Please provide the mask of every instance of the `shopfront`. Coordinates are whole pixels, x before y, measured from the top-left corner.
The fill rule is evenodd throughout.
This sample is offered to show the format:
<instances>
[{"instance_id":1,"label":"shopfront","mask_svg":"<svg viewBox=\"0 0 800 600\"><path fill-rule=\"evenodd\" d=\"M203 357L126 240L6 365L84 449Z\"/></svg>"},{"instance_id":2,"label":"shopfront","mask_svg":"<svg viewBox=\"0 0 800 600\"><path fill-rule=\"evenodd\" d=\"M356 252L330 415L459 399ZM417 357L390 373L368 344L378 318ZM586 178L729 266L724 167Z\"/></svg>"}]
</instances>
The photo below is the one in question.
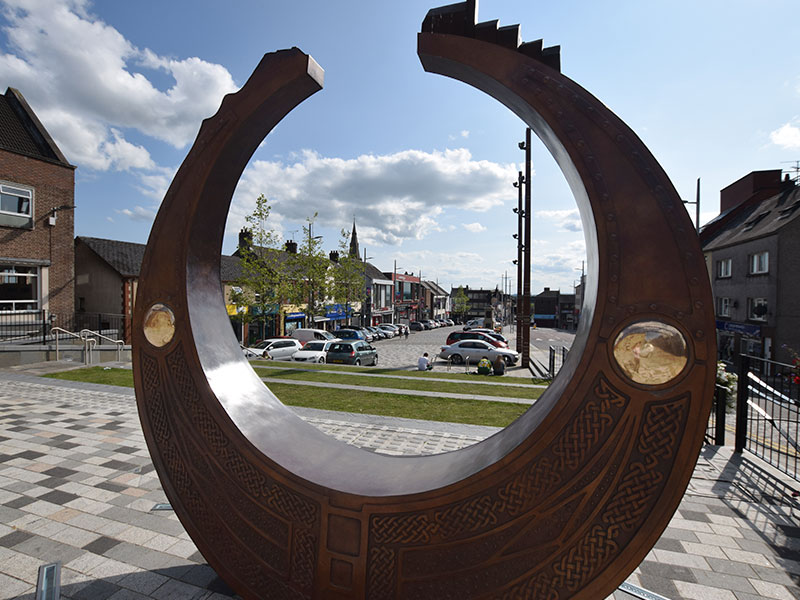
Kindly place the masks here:
<instances>
[{"instance_id":1,"label":"shopfront","mask_svg":"<svg viewBox=\"0 0 800 600\"><path fill-rule=\"evenodd\" d=\"M287 312L284 317L284 335L289 336L294 329L303 328L305 325L306 314L302 312Z\"/></svg>"}]
</instances>

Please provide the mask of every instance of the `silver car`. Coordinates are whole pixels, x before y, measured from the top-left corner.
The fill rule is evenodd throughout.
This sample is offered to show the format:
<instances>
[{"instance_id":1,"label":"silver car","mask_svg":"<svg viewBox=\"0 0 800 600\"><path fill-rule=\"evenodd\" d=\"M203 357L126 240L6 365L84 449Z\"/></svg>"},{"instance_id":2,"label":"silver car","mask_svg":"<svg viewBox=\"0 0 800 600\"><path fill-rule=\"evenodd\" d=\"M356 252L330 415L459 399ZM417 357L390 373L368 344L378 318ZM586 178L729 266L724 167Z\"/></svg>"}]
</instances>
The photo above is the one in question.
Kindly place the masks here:
<instances>
[{"instance_id":1,"label":"silver car","mask_svg":"<svg viewBox=\"0 0 800 600\"><path fill-rule=\"evenodd\" d=\"M483 358L487 358L493 363L499 355L501 356L507 365L514 365L519 359L519 354L512 350L505 348L499 348L494 346L487 342L480 340L470 339L472 340L463 340L450 345L442 346L439 356L444 359L449 359L455 364L463 364L465 361L471 363L477 363Z\"/></svg>"}]
</instances>

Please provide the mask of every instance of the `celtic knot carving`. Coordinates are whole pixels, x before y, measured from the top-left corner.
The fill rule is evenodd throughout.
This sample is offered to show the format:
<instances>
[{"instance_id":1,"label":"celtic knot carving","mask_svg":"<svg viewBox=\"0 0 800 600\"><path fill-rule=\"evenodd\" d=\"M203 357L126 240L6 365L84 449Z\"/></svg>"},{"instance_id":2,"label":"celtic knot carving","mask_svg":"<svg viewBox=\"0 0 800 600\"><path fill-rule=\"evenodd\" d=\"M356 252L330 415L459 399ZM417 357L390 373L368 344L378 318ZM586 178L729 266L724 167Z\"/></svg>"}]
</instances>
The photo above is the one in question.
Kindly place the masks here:
<instances>
[{"instance_id":1,"label":"celtic knot carving","mask_svg":"<svg viewBox=\"0 0 800 600\"><path fill-rule=\"evenodd\" d=\"M384 547L377 547L370 550L369 561L370 567L367 584L368 591L367 596L370 600L382 600L394 598L395 578L395 564L396 554L394 550Z\"/></svg>"},{"instance_id":2,"label":"celtic knot carving","mask_svg":"<svg viewBox=\"0 0 800 600\"><path fill-rule=\"evenodd\" d=\"M150 425L158 443L161 444L166 443L170 433L164 405L164 400L160 382L159 370L157 361L143 352L140 352L140 358L142 365L142 377L147 393L146 397L148 401L147 406L150 419Z\"/></svg>"},{"instance_id":3,"label":"celtic knot carving","mask_svg":"<svg viewBox=\"0 0 800 600\"><path fill-rule=\"evenodd\" d=\"M493 526L497 523L497 504L488 496L482 496L464 503L451 506L435 513L435 530L444 538L466 533Z\"/></svg>"},{"instance_id":4,"label":"celtic knot carving","mask_svg":"<svg viewBox=\"0 0 800 600\"><path fill-rule=\"evenodd\" d=\"M596 524L577 544L562 555L560 559L553 567L554 573L561 579L568 589L573 590L578 589L587 576L592 573L598 562L603 561L617 551L618 547L609 531Z\"/></svg>"},{"instance_id":5,"label":"celtic knot carving","mask_svg":"<svg viewBox=\"0 0 800 600\"><path fill-rule=\"evenodd\" d=\"M309 530L304 528L297 528L294 532L292 547L291 580L303 588L308 588L312 587L315 568L317 540L315 535Z\"/></svg>"},{"instance_id":6,"label":"celtic knot carving","mask_svg":"<svg viewBox=\"0 0 800 600\"><path fill-rule=\"evenodd\" d=\"M683 429L683 414L681 410L677 410L674 404L667 405L653 405L647 413L643 427L643 433L639 443L639 452L654 455L660 460L668 460L672 455L674 446Z\"/></svg>"},{"instance_id":7,"label":"celtic knot carving","mask_svg":"<svg viewBox=\"0 0 800 600\"><path fill-rule=\"evenodd\" d=\"M421 514L415 514L408 516L373 516L371 520L370 533L374 542L378 544L393 543L411 544L430 541L432 534L435 533L436 524L431 522L427 515Z\"/></svg>"}]
</instances>

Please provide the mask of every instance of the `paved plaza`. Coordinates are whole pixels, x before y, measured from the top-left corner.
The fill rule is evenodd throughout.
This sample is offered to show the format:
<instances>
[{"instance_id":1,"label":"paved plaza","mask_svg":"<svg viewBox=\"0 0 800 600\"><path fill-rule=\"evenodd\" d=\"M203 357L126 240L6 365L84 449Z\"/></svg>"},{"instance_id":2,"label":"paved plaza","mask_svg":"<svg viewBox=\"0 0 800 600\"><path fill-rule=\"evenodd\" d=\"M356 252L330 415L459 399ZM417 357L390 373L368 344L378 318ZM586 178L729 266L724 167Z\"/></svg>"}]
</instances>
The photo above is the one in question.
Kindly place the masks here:
<instances>
[{"instance_id":1,"label":"paved plaza","mask_svg":"<svg viewBox=\"0 0 800 600\"><path fill-rule=\"evenodd\" d=\"M152 466L140 428L133 391L129 389L45 379L7 371L0 374L0 599L33 599L39 565L61 562L62 598L93 600L115 599L201 600L230 598L233 593L203 559L173 513L162 505L168 502ZM755 458L734 456L729 449L706 446L700 456L689 488L668 529L628 581L671 600L687 599L710 600L800 599L800 498L792 497L800 485L779 476ZM495 428L340 413L308 409L295 410L302 418L338 439L369 451L393 454L424 454L455 450L477 442L496 432ZM390 339L380 343L381 352L407 352L415 359L420 348L432 349L423 334L409 338L406 351L389 349ZM618 600L636 597L619 591L612 597Z\"/></svg>"}]
</instances>

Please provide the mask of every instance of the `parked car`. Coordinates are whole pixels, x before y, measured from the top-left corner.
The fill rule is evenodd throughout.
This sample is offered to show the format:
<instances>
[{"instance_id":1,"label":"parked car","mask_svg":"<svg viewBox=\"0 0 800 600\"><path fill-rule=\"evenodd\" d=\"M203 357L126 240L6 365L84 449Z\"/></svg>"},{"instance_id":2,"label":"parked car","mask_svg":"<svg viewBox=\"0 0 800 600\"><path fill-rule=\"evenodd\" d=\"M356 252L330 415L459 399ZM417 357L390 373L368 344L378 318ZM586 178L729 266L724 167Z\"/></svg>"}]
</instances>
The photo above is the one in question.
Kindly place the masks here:
<instances>
[{"instance_id":1,"label":"parked car","mask_svg":"<svg viewBox=\"0 0 800 600\"><path fill-rule=\"evenodd\" d=\"M365 341L341 341L332 343L327 352L326 359L326 363L336 364L365 365L377 365L378 361L378 354L375 348Z\"/></svg>"},{"instance_id":2,"label":"parked car","mask_svg":"<svg viewBox=\"0 0 800 600\"><path fill-rule=\"evenodd\" d=\"M508 339L500 333L496 332L495 330L491 330L486 328L476 328L469 331L481 332L485 333L491 337L498 340L504 342L508 346Z\"/></svg>"},{"instance_id":3,"label":"parked car","mask_svg":"<svg viewBox=\"0 0 800 600\"><path fill-rule=\"evenodd\" d=\"M505 348L508 348L508 343L497 339L488 333L484 331L468 330L470 331L460 331L456 330L451 332L448 336L445 343L448 345L455 343L462 340L470 340L472 339L485 341L496 347Z\"/></svg>"},{"instance_id":4,"label":"parked car","mask_svg":"<svg viewBox=\"0 0 800 600\"><path fill-rule=\"evenodd\" d=\"M379 328L374 326L367 326L366 329L372 333L376 340L381 339L386 339L389 337L388 334Z\"/></svg>"},{"instance_id":5,"label":"parked car","mask_svg":"<svg viewBox=\"0 0 800 600\"><path fill-rule=\"evenodd\" d=\"M399 327L391 324L382 324L377 327L389 335L389 337L394 337L400 335L401 331Z\"/></svg>"},{"instance_id":6,"label":"parked car","mask_svg":"<svg viewBox=\"0 0 800 600\"><path fill-rule=\"evenodd\" d=\"M391 325L392 325L399 328L400 330L400 335L405 335L409 330L409 325L402 323L391 323Z\"/></svg>"},{"instance_id":7,"label":"parked car","mask_svg":"<svg viewBox=\"0 0 800 600\"><path fill-rule=\"evenodd\" d=\"M453 344L442 346L439 355L440 357L445 359L449 358L454 364L463 364L466 360L470 363L476 363L486 357L489 361L494 362L498 356L501 356L507 365L514 365L519 359L519 354L512 350L505 348L498 348L483 340L472 339L459 341Z\"/></svg>"},{"instance_id":8,"label":"parked car","mask_svg":"<svg viewBox=\"0 0 800 600\"><path fill-rule=\"evenodd\" d=\"M427 325L432 329L433 329L437 328L441 326L438 322L432 319L427 319L429 320L424 320L423 323Z\"/></svg>"},{"instance_id":9,"label":"parked car","mask_svg":"<svg viewBox=\"0 0 800 600\"><path fill-rule=\"evenodd\" d=\"M342 340L360 340L367 341L365 335L360 331L355 329L345 328L339 328L335 333L336 336Z\"/></svg>"},{"instance_id":10,"label":"parked car","mask_svg":"<svg viewBox=\"0 0 800 600\"><path fill-rule=\"evenodd\" d=\"M332 344L342 340L336 338L333 340L313 340L306 343L303 348L294 353L292 357L292 361L304 362L325 363L327 352Z\"/></svg>"},{"instance_id":11,"label":"parked car","mask_svg":"<svg viewBox=\"0 0 800 600\"><path fill-rule=\"evenodd\" d=\"M484 320L482 319L471 319L464 324L463 329L465 331L475 328L482 328Z\"/></svg>"},{"instance_id":12,"label":"parked car","mask_svg":"<svg viewBox=\"0 0 800 600\"><path fill-rule=\"evenodd\" d=\"M246 355L254 356L276 360L291 360L293 354L302 348L302 344L298 340L290 338L280 338L276 339L270 339L264 340L253 346L245 349Z\"/></svg>"},{"instance_id":13,"label":"parked car","mask_svg":"<svg viewBox=\"0 0 800 600\"><path fill-rule=\"evenodd\" d=\"M291 338L299 340L303 345L312 340L329 340L336 339L336 336L329 332L321 329L305 328L298 328L291 332Z\"/></svg>"},{"instance_id":14,"label":"parked car","mask_svg":"<svg viewBox=\"0 0 800 600\"><path fill-rule=\"evenodd\" d=\"M366 341L370 342L374 341L374 335L366 327L355 325L342 325L339 329L347 329L354 330L360 332Z\"/></svg>"},{"instance_id":15,"label":"parked car","mask_svg":"<svg viewBox=\"0 0 800 600\"><path fill-rule=\"evenodd\" d=\"M413 321L409 323L409 329L412 331L422 331L426 329L423 323L415 321Z\"/></svg>"}]
</instances>

